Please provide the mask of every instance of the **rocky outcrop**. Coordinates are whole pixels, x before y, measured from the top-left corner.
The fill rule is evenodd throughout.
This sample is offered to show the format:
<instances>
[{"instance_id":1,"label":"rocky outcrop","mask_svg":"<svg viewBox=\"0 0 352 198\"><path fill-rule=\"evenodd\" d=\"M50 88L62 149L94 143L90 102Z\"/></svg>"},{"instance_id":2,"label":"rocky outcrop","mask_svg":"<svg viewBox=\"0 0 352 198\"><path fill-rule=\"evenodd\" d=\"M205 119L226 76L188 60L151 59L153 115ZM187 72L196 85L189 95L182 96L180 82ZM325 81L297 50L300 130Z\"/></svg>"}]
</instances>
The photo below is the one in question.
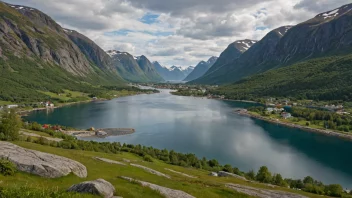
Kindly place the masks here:
<instances>
[{"instance_id":1,"label":"rocky outcrop","mask_svg":"<svg viewBox=\"0 0 352 198\"><path fill-rule=\"evenodd\" d=\"M42 177L51 178L56 178L66 176L72 173L82 178L87 177L87 170L85 166L78 162L64 157L59 156L37 151L27 149L23 148L11 143L7 142L0 142L0 158L8 160L12 162L16 165L18 170L32 174L38 175Z\"/></svg>"},{"instance_id":2,"label":"rocky outcrop","mask_svg":"<svg viewBox=\"0 0 352 198\"><path fill-rule=\"evenodd\" d=\"M174 173L187 177L192 178L197 178L197 177L183 173L170 169L166 168L164 169Z\"/></svg>"},{"instance_id":3,"label":"rocky outcrop","mask_svg":"<svg viewBox=\"0 0 352 198\"><path fill-rule=\"evenodd\" d=\"M147 182L136 180L135 180L131 178L122 176L121 178L127 180L131 182L136 182L142 185L143 186L148 187L156 191L160 192L160 194L161 194L167 198L195 198L195 197L183 191L171 189Z\"/></svg>"},{"instance_id":4,"label":"rocky outcrop","mask_svg":"<svg viewBox=\"0 0 352 198\"><path fill-rule=\"evenodd\" d=\"M235 174L223 171L219 171L218 174L219 177L233 177L247 181L248 181L245 177L237 175L238 174Z\"/></svg>"},{"instance_id":5,"label":"rocky outcrop","mask_svg":"<svg viewBox=\"0 0 352 198\"><path fill-rule=\"evenodd\" d=\"M241 185L237 184L233 184L229 183L230 184L226 184L226 187L236 190L238 192L239 192L252 196L262 198L308 198L305 196L287 192L281 191L270 190L257 188L246 186Z\"/></svg>"},{"instance_id":6,"label":"rocky outcrop","mask_svg":"<svg viewBox=\"0 0 352 198\"><path fill-rule=\"evenodd\" d=\"M97 157L93 157L96 159L100 161L101 161L112 164L116 164L125 166L127 165L121 162L116 161L108 159Z\"/></svg>"},{"instance_id":7,"label":"rocky outcrop","mask_svg":"<svg viewBox=\"0 0 352 198\"><path fill-rule=\"evenodd\" d=\"M156 175L159 176L165 177L169 179L171 178L170 176L165 174L152 169L141 165L135 164L129 164L132 166L136 167L141 168L148 172Z\"/></svg>"},{"instance_id":8,"label":"rocky outcrop","mask_svg":"<svg viewBox=\"0 0 352 198\"><path fill-rule=\"evenodd\" d=\"M114 195L115 191L115 187L110 183L102 179L98 179L93 181L88 181L71 186L68 190L68 192L87 193L95 195L99 195L104 197L105 198L112 198Z\"/></svg>"}]
</instances>

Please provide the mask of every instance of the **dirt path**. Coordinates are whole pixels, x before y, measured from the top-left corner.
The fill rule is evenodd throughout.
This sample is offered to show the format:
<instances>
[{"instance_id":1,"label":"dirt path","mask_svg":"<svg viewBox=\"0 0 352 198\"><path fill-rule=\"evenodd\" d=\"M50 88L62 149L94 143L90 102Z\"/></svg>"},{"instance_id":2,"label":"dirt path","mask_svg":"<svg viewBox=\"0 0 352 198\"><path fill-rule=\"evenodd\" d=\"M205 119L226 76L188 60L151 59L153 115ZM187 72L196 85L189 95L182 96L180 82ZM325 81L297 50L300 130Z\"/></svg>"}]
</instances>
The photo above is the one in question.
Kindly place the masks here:
<instances>
[{"instance_id":1,"label":"dirt path","mask_svg":"<svg viewBox=\"0 0 352 198\"><path fill-rule=\"evenodd\" d=\"M20 134L27 136L40 138L41 137L49 141L52 141L59 142L63 141L63 139L57 138L53 138L49 137L41 136L37 134L25 132L24 131L20 131Z\"/></svg>"}]
</instances>

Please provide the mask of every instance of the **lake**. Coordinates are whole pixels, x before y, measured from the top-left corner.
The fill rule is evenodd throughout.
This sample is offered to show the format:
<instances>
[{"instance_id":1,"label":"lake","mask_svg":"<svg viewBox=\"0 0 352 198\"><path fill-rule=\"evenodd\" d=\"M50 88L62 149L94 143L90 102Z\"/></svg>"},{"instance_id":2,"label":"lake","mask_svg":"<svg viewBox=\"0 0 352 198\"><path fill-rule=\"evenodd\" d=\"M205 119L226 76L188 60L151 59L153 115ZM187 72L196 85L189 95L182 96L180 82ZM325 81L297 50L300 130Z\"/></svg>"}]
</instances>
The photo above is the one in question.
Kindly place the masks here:
<instances>
[{"instance_id":1,"label":"lake","mask_svg":"<svg viewBox=\"0 0 352 198\"><path fill-rule=\"evenodd\" d=\"M107 101L99 101L68 106L48 111L37 111L28 115L27 120L42 123L57 124L84 129L91 127L100 128L135 128L136 132L127 136L109 137L104 139L96 138L90 138L85 140L118 142L151 146L161 149L165 148L185 153L193 153L200 157L214 158L223 164L230 164L243 171L258 170L260 166L266 165L272 173L281 173L284 177L303 178L308 175L325 183L340 183L346 188L352 189L352 141L337 138L286 127L238 115L233 113L233 108L244 108L254 104L246 103L205 99L199 98L176 96L169 94L170 90L161 90L160 94L130 96Z\"/></svg>"}]
</instances>

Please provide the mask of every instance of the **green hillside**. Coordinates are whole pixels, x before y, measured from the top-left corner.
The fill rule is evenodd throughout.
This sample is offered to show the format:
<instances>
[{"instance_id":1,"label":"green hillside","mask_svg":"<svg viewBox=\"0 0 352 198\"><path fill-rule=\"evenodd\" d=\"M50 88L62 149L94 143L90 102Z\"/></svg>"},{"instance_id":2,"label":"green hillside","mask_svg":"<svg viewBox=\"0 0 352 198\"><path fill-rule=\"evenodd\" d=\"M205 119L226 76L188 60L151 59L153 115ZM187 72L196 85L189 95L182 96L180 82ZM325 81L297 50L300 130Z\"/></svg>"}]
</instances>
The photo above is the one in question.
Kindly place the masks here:
<instances>
[{"instance_id":1,"label":"green hillside","mask_svg":"<svg viewBox=\"0 0 352 198\"><path fill-rule=\"evenodd\" d=\"M257 74L233 84L222 86L215 90L214 93L223 94L232 99L246 99L255 100L259 97L292 97L298 99L327 100L337 100L352 101L352 55L346 55L344 56L334 56L312 60L277 69L271 70L261 74Z\"/></svg>"}]
</instances>

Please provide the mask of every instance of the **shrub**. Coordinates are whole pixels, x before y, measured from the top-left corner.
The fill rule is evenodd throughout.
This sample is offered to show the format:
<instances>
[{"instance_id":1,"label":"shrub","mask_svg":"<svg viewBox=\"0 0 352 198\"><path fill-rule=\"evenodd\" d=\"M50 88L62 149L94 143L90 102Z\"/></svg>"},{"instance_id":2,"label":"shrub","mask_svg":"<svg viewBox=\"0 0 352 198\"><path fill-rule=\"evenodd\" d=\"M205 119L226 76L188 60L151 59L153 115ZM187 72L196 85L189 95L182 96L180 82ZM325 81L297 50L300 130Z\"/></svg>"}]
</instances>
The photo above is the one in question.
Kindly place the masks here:
<instances>
[{"instance_id":1,"label":"shrub","mask_svg":"<svg viewBox=\"0 0 352 198\"><path fill-rule=\"evenodd\" d=\"M4 175L5 176L13 176L16 172L16 166L11 162L7 160L1 159L0 162L0 174Z\"/></svg>"},{"instance_id":2,"label":"shrub","mask_svg":"<svg viewBox=\"0 0 352 198\"><path fill-rule=\"evenodd\" d=\"M145 161L149 162L153 162L153 160L151 156L149 155L145 155L143 159Z\"/></svg>"}]
</instances>

